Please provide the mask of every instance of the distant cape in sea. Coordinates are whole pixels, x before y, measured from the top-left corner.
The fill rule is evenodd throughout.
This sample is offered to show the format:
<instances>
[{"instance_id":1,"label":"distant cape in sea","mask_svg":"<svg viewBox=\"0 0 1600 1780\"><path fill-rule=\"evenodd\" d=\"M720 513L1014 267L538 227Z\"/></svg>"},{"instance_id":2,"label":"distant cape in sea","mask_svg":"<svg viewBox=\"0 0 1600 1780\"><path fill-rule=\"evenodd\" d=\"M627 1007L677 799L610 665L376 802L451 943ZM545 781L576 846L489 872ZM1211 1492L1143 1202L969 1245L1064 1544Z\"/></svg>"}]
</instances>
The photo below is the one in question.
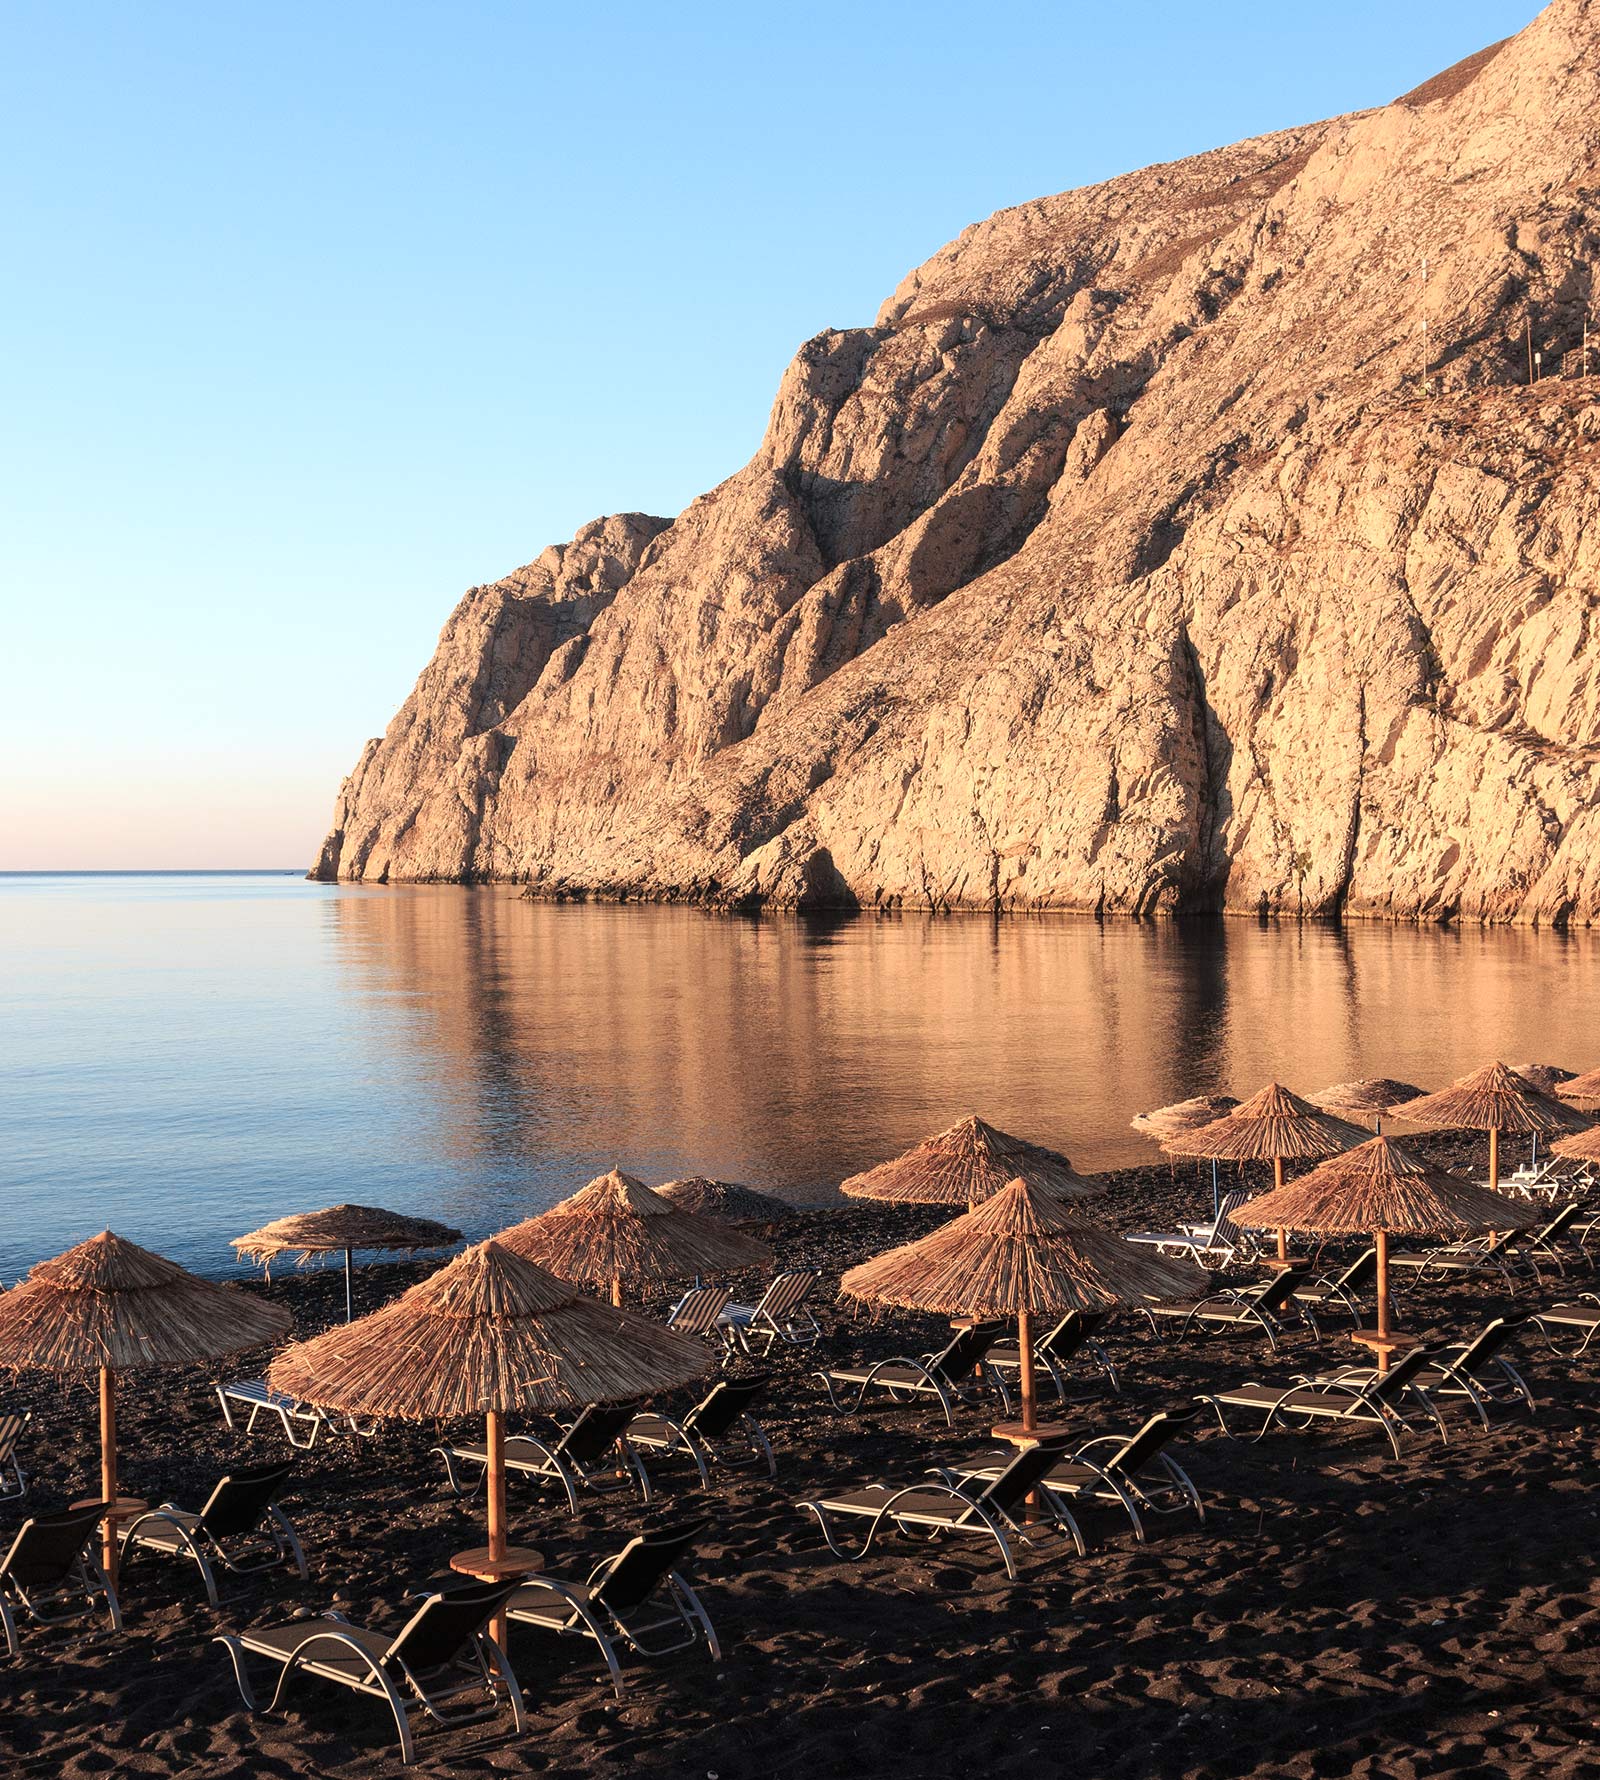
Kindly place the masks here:
<instances>
[{"instance_id":1,"label":"distant cape in sea","mask_svg":"<svg viewBox=\"0 0 1600 1780\"><path fill-rule=\"evenodd\" d=\"M1135 914L1225 910L1553 923L1591 923L1600 908L1600 379L1580 375L1600 234L1600 0L1556 0L1526 29L1384 107L1257 139L1004 211L970 228L906 278L870 327L820 332L786 371L756 457L674 519L613 515L460 602L409 699L345 781L315 877L524 882L535 895L680 899L733 907L1061 908Z\"/></svg>"}]
</instances>

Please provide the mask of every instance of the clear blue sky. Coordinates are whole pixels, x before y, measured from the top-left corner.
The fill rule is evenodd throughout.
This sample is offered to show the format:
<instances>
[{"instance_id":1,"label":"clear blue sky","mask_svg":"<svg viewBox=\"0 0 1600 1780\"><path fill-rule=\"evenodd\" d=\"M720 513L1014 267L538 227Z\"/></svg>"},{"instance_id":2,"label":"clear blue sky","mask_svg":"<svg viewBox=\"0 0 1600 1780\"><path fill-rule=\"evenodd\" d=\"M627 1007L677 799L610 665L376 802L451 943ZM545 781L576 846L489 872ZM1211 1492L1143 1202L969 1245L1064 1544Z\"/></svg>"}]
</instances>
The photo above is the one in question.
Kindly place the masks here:
<instances>
[{"instance_id":1,"label":"clear blue sky","mask_svg":"<svg viewBox=\"0 0 1600 1780\"><path fill-rule=\"evenodd\" d=\"M1276 128L1381 102L1530 19L1535 0L1345 0L1328 8L1259 3L1009 4L615 5L599 8L474 3L186 4L6 0L0 63L0 198L9 270L0 285L0 749L0 868L303 865L314 855L340 778L404 696L461 589L502 575L599 513L633 508L671 514L749 457L790 354L821 326L865 324L904 273L970 222L1012 203Z\"/></svg>"}]
</instances>

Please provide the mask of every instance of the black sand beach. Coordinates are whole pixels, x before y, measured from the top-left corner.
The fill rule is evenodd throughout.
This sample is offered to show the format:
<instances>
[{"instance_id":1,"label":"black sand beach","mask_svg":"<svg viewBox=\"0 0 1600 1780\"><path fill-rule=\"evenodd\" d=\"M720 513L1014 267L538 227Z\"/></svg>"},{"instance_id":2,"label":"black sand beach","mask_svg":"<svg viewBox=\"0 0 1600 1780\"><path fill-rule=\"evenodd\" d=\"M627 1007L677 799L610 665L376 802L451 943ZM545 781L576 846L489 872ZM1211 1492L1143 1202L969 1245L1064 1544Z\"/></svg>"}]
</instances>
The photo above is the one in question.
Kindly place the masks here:
<instances>
[{"instance_id":1,"label":"black sand beach","mask_svg":"<svg viewBox=\"0 0 1600 1780\"><path fill-rule=\"evenodd\" d=\"M1600 1773L1597 1640L1596 1361L1558 1358L1525 1333L1515 1355L1538 1397L1538 1415L1502 1410L1489 1433L1452 1405L1449 1443L1419 1432L1397 1465L1381 1436L1325 1430L1238 1442L1205 1428L1183 1454L1207 1501L1208 1520L1159 1519L1141 1548L1120 1515L1089 1512L1087 1558L1051 1539L1034 1545L1009 1585L995 1551L974 1541L932 1549L890 1539L856 1567L831 1559L797 1498L866 1479L914 1480L941 1457L983 1444L994 1413L967 1407L950 1434L935 1407L834 1414L810 1374L817 1356L779 1351L766 1424L780 1459L779 1479L723 1476L707 1496L684 1467L660 1468L661 1509L706 1511L713 1523L693 1572L726 1647L718 1668L693 1655L632 1667L628 1700L618 1707L584 1646L514 1628L509 1645L532 1721L520 1740L499 1725L420 1736L419 1772L761 1776L983 1772L1121 1777L1558 1776ZM244 1713L215 1632L337 1606L361 1623L398 1626L409 1594L481 1535L481 1506L446 1494L432 1426L389 1426L372 1440L325 1442L304 1456L285 1502L306 1544L313 1576L231 1580L211 1612L191 1566L141 1556L122 1583L128 1631L29 1631L23 1660L0 1663L0 1767L7 1776L171 1775L372 1777L397 1770L397 1751L384 1709L307 1680L280 1717ZM1086 1371L1059 1419L1084 1436L1123 1428L1224 1380L1275 1377L1360 1356L1340 1333L1297 1330L1280 1357L1243 1335L1182 1347L1149 1345L1124 1321L1114 1342L1130 1395L1120 1402ZM128 1376L121 1394L125 1489L195 1507L226 1465L282 1451L276 1433L229 1434L202 1372ZM41 1509L87 1493L95 1478L96 1432L90 1391L25 1374L0 1394L35 1411L25 1453ZM513 1536L539 1545L552 1572L581 1577L640 1521L631 1498L591 1498L573 1519L555 1497L512 1482ZM840 1268L940 1222L936 1212L855 1207L802 1213L779 1243L784 1263ZM1210 1189L1194 1172L1157 1166L1116 1174L1100 1215L1123 1229L1199 1213ZM1403 1325L1419 1334L1466 1334L1509 1302L1500 1284L1482 1280L1404 1295ZM933 1319L858 1320L831 1309L823 1357L927 1349L945 1332ZM339 1276L311 1271L271 1282L306 1334L343 1308ZM425 1263L369 1268L358 1279L358 1313L429 1271ZM1534 1305L1592 1283L1587 1276L1520 1291ZM1423 1142L1440 1159L1472 1153L1461 1139ZM0 1531L24 1517L14 1504L0 1511Z\"/></svg>"}]
</instances>

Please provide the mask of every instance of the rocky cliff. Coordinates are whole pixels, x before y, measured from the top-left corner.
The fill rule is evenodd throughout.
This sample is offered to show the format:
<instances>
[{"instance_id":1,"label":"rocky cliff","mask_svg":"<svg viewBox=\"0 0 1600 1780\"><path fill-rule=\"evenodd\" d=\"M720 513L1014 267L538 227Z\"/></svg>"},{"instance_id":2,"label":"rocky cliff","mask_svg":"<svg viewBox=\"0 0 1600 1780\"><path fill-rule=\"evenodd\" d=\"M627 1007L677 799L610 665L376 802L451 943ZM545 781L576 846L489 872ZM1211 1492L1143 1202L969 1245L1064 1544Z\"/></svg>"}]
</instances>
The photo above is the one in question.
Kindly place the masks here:
<instances>
[{"instance_id":1,"label":"rocky cliff","mask_svg":"<svg viewBox=\"0 0 1600 1780\"><path fill-rule=\"evenodd\" d=\"M1600 0L1557 0L1527 28L1385 108L1281 133L1000 213L968 230L903 281L872 327L819 333L789 367L756 458L674 519L606 518L458 606L412 695L346 781L315 876L524 880L534 893L687 898L737 906L1059 907L1117 912L1258 909L1421 918L1592 922L1600 912L1600 349L1586 379L1581 351L1600 241Z\"/></svg>"}]
</instances>

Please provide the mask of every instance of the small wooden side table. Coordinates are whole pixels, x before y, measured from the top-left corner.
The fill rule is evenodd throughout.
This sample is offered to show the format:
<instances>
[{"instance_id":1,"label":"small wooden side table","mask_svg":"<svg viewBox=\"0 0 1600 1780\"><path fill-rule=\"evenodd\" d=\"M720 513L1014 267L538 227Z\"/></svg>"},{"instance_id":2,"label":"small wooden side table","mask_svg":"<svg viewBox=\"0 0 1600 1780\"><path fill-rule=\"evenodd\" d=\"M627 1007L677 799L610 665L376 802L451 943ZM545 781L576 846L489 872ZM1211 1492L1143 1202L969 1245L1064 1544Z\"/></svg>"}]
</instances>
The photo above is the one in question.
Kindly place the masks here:
<instances>
[{"instance_id":1,"label":"small wooden side table","mask_svg":"<svg viewBox=\"0 0 1600 1780\"><path fill-rule=\"evenodd\" d=\"M1025 1429L1020 1419L995 1424L991 1429L992 1437L1015 1447L1020 1450L1039 1444L1045 1440L1067 1435L1071 1432L1064 1424L1037 1424L1031 1429Z\"/></svg>"},{"instance_id":2,"label":"small wooden side table","mask_svg":"<svg viewBox=\"0 0 1600 1780\"><path fill-rule=\"evenodd\" d=\"M453 1555L449 1560L449 1569L481 1581L499 1581L513 1576L540 1571L544 1562L544 1554L537 1548L508 1545L504 1557L498 1560L491 1559L488 1545L472 1548Z\"/></svg>"},{"instance_id":3,"label":"small wooden side table","mask_svg":"<svg viewBox=\"0 0 1600 1780\"><path fill-rule=\"evenodd\" d=\"M109 1508L104 1518L114 1523L131 1520L148 1511L150 1503L145 1499L119 1495ZM70 1508L74 1510L95 1505L103 1499L94 1495L70 1503Z\"/></svg>"}]
</instances>

